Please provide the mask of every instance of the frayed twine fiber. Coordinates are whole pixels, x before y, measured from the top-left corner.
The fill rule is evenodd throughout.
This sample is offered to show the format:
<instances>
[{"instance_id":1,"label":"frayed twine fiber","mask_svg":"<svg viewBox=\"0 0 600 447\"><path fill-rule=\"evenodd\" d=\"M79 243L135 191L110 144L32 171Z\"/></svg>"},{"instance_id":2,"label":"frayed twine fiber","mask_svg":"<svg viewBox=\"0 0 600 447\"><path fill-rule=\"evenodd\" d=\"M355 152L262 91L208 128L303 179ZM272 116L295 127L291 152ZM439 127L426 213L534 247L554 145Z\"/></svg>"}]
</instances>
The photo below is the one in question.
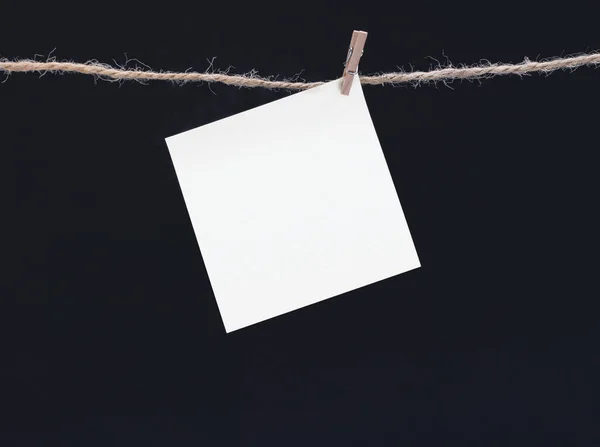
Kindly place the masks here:
<instances>
[{"instance_id":1,"label":"frayed twine fiber","mask_svg":"<svg viewBox=\"0 0 600 447\"><path fill-rule=\"evenodd\" d=\"M219 83L241 87L258 87L270 89L304 90L324 84L326 82L299 82L292 80L275 80L259 77L252 73L245 75L234 75L226 73L172 72L118 68L92 61L85 63L62 62L53 60L43 62L32 60L12 60L1 59L0 64L0 71L9 74L17 72L58 73L76 73L94 76L104 80L120 81L133 80L141 82L152 81L169 81L182 83L193 82ZM452 66L440 67L429 71L395 72L360 77L361 83L367 85L393 85L406 84L419 85L423 83L450 82L456 80L472 80L485 79L497 76L514 75L522 76L532 73L543 73L548 74L556 70L575 69L579 67L600 65L600 54L592 53L533 62L527 59L518 64L487 63L468 66Z\"/></svg>"}]
</instances>

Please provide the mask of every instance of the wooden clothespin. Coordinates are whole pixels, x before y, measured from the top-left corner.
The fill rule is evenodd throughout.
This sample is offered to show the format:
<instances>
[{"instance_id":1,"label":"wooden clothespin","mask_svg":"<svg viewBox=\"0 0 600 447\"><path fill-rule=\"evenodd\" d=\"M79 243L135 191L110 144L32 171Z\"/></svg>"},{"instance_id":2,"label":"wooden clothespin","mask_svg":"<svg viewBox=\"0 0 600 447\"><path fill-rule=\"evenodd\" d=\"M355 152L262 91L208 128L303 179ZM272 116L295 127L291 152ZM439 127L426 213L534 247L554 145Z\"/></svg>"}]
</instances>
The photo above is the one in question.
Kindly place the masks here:
<instances>
[{"instance_id":1,"label":"wooden clothespin","mask_svg":"<svg viewBox=\"0 0 600 447\"><path fill-rule=\"evenodd\" d=\"M354 30L353 32L343 74L342 93L344 95L349 95L354 76L357 74L359 62L362 55L368 32Z\"/></svg>"}]
</instances>

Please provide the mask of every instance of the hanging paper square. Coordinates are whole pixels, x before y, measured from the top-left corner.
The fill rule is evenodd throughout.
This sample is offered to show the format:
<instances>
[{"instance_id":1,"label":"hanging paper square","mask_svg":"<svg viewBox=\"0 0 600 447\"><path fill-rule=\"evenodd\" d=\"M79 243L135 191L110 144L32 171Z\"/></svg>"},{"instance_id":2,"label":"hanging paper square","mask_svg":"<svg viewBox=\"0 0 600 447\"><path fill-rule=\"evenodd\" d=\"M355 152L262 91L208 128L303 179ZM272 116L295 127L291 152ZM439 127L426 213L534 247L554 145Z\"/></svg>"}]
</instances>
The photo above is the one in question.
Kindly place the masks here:
<instances>
[{"instance_id":1,"label":"hanging paper square","mask_svg":"<svg viewBox=\"0 0 600 447\"><path fill-rule=\"evenodd\" d=\"M356 75L349 97L340 94L340 79L166 139L186 205L226 330L230 332L419 267L420 263L388 168L367 107L359 79Z\"/></svg>"}]
</instances>

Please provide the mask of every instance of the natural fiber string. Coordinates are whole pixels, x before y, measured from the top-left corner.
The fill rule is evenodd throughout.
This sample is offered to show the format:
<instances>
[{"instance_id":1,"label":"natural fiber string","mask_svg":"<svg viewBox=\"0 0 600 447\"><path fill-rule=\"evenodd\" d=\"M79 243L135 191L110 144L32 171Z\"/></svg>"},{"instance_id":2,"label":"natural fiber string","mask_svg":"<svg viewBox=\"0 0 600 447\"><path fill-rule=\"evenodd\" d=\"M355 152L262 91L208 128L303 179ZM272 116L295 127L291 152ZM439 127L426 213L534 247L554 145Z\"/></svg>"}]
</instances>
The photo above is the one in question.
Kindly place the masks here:
<instances>
[{"instance_id":1,"label":"natural fiber string","mask_svg":"<svg viewBox=\"0 0 600 447\"><path fill-rule=\"evenodd\" d=\"M225 73L171 72L159 72L137 69L131 70L113 67L95 62L79 63L50 61L42 62L30 60L0 60L0 72L12 73L16 72L59 73L77 73L89 75L108 80L164 81L221 83L241 87L260 87L270 89L304 90L324 84L326 82L310 82L280 81L249 75L232 75ZM593 53L541 61L531 61L527 59L520 64L484 64L469 66L439 68L430 71L398 72L360 77L362 84L373 85L417 84L433 82L459 80L474 80L506 75L524 75L532 73L550 73L557 70L600 65L600 54Z\"/></svg>"}]
</instances>

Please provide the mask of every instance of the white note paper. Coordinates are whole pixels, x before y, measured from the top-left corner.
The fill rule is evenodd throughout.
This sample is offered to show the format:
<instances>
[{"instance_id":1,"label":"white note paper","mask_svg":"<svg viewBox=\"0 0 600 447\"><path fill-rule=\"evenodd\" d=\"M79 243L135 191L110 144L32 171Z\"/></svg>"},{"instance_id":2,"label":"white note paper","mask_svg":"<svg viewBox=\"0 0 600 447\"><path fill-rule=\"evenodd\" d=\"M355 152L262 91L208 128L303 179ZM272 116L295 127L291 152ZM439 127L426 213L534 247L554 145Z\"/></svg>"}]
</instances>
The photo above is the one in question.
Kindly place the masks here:
<instances>
[{"instance_id":1,"label":"white note paper","mask_svg":"<svg viewBox=\"0 0 600 447\"><path fill-rule=\"evenodd\" d=\"M166 139L191 221L226 330L230 332L419 267L420 263L389 171L371 120L359 80L356 75L349 97L340 93L341 80L337 80Z\"/></svg>"}]
</instances>

